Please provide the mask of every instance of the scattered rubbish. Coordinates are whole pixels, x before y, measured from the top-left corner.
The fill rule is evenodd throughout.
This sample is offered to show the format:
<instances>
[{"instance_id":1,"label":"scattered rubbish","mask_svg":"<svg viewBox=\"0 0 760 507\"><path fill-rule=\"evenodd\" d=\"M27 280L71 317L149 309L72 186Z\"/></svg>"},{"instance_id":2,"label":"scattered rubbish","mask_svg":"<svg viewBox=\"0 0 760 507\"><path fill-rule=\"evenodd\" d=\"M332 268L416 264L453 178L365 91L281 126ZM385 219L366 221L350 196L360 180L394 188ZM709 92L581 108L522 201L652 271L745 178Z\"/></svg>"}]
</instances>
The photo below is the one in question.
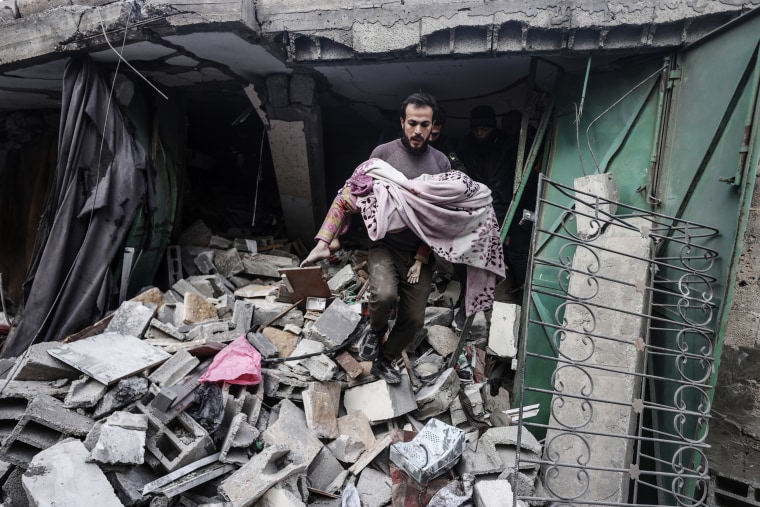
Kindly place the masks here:
<instances>
[{"instance_id":1,"label":"scattered rubbish","mask_svg":"<svg viewBox=\"0 0 760 507\"><path fill-rule=\"evenodd\" d=\"M401 442L391 445L390 454L390 460L410 475L413 479L422 484L426 484L431 480L451 469L466 447L465 434L462 430L444 423L434 418L429 420L417 436L410 442Z\"/></svg>"}]
</instances>

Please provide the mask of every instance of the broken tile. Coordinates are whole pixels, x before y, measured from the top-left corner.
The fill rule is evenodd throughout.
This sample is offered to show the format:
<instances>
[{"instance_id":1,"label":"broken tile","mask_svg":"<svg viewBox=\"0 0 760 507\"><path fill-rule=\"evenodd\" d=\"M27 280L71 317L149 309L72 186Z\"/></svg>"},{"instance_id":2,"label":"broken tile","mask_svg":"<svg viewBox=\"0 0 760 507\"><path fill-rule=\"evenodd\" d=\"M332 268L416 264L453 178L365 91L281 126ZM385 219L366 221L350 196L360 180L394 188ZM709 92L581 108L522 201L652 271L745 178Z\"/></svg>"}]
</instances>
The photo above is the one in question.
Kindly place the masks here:
<instances>
[{"instance_id":1,"label":"broken tile","mask_svg":"<svg viewBox=\"0 0 760 507\"><path fill-rule=\"evenodd\" d=\"M134 301L124 301L115 312L112 319L105 329L104 333L114 333L142 338L150 323L157 311L157 307L150 304L150 307L142 303Z\"/></svg>"},{"instance_id":2,"label":"broken tile","mask_svg":"<svg viewBox=\"0 0 760 507\"><path fill-rule=\"evenodd\" d=\"M169 354L155 347L149 345L133 336L108 332L68 344L58 344L58 348L51 348L48 352L58 359L70 365L104 384L109 385L125 377L136 374L161 363L169 358Z\"/></svg>"}]
</instances>

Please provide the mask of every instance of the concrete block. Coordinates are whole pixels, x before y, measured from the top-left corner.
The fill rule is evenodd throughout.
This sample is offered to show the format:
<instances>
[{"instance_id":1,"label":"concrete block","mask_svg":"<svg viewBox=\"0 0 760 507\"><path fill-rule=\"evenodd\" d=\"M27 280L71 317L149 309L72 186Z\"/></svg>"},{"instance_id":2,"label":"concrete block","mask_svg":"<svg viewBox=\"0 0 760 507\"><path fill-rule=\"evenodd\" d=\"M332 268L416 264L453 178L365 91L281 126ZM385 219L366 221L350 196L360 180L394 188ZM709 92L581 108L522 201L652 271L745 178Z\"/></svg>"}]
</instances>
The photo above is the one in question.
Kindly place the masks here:
<instances>
[{"instance_id":1,"label":"concrete block","mask_svg":"<svg viewBox=\"0 0 760 507\"><path fill-rule=\"evenodd\" d=\"M84 376L80 379L73 381L64 401L64 407L69 409L74 408L90 408L95 407L107 391L107 386L89 377Z\"/></svg>"},{"instance_id":2,"label":"concrete block","mask_svg":"<svg viewBox=\"0 0 760 507\"><path fill-rule=\"evenodd\" d=\"M359 458L363 452L367 449L363 442L349 435L339 435L336 439L329 443L327 447L338 460L344 463L355 463Z\"/></svg>"},{"instance_id":3,"label":"concrete block","mask_svg":"<svg viewBox=\"0 0 760 507\"><path fill-rule=\"evenodd\" d=\"M489 353L504 358L513 358L517 355L521 313L521 308L519 305L495 301L493 304L493 308L489 333L488 345Z\"/></svg>"},{"instance_id":4,"label":"concrete block","mask_svg":"<svg viewBox=\"0 0 760 507\"><path fill-rule=\"evenodd\" d=\"M303 326L303 312L297 308L293 308L277 320L271 323L269 322L292 306L284 303L261 301L255 300L253 303L255 308L253 318L252 327L257 328L266 323L270 323L270 325L283 326L290 324L294 324L298 326Z\"/></svg>"},{"instance_id":5,"label":"concrete block","mask_svg":"<svg viewBox=\"0 0 760 507\"><path fill-rule=\"evenodd\" d=\"M217 291L211 281L213 277L208 275L194 275L186 278L187 281L196 288L200 295L209 299L217 297L223 293Z\"/></svg>"},{"instance_id":6,"label":"concrete block","mask_svg":"<svg viewBox=\"0 0 760 507\"><path fill-rule=\"evenodd\" d=\"M214 254L214 250L207 250L198 254L193 257L193 262L198 269L198 271L204 274L208 274L215 273L217 269L213 262Z\"/></svg>"},{"instance_id":7,"label":"concrete block","mask_svg":"<svg viewBox=\"0 0 760 507\"><path fill-rule=\"evenodd\" d=\"M327 281L327 285L333 293L339 292L343 289L359 281L358 278L353 269L350 263L348 263L336 273Z\"/></svg>"},{"instance_id":8,"label":"concrete block","mask_svg":"<svg viewBox=\"0 0 760 507\"><path fill-rule=\"evenodd\" d=\"M209 227L200 219L198 219L180 233L179 244L183 246L208 246L213 233Z\"/></svg>"},{"instance_id":9,"label":"concrete block","mask_svg":"<svg viewBox=\"0 0 760 507\"><path fill-rule=\"evenodd\" d=\"M255 503L255 507L306 507L306 504L295 494L285 489L275 486L266 491L262 497Z\"/></svg>"},{"instance_id":10,"label":"concrete block","mask_svg":"<svg viewBox=\"0 0 760 507\"><path fill-rule=\"evenodd\" d=\"M482 480L475 483L473 496L474 502L476 507L501 507L507 505L512 505L514 502L512 490L510 483L505 480ZM524 506L523 502L519 502L518 505Z\"/></svg>"},{"instance_id":11,"label":"concrete block","mask_svg":"<svg viewBox=\"0 0 760 507\"><path fill-rule=\"evenodd\" d=\"M5 428L12 428L0 447L0 458L21 467L25 468L37 453L52 446L62 439L69 436L84 437L92 428L94 421L88 417L67 410L59 400L45 395L40 395L29 401L17 398L3 400L0 416ZM17 416L16 425L12 424ZM23 413L19 416L21 409Z\"/></svg>"},{"instance_id":12,"label":"concrete block","mask_svg":"<svg viewBox=\"0 0 760 507\"><path fill-rule=\"evenodd\" d=\"M368 507L381 507L390 503L392 494L392 484L390 476L371 468L366 468L362 471L356 486L362 505Z\"/></svg>"},{"instance_id":13,"label":"concrete block","mask_svg":"<svg viewBox=\"0 0 760 507\"><path fill-rule=\"evenodd\" d=\"M30 346L23 358L17 361L17 365L9 371L9 378L20 381L27 380L35 380L39 381L44 380L75 379L81 377L81 372L52 356L47 352L52 349L56 349L61 346L59 342L42 342Z\"/></svg>"},{"instance_id":14,"label":"concrete block","mask_svg":"<svg viewBox=\"0 0 760 507\"><path fill-rule=\"evenodd\" d=\"M287 441L290 450L303 458L304 466L307 468L323 447L322 443L313 432L309 429L304 412L289 400L285 399L277 405L270 416L269 426L262 434L263 441L274 446Z\"/></svg>"},{"instance_id":15,"label":"concrete block","mask_svg":"<svg viewBox=\"0 0 760 507\"><path fill-rule=\"evenodd\" d=\"M150 384L147 378L137 376L133 376L121 380L113 386L109 388L105 395L101 399L98 403L93 413L93 418L98 419L116 410L120 409L141 398L147 394Z\"/></svg>"},{"instance_id":16,"label":"concrete block","mask_svg":"<svg viewBox=\"0 0 760 507\"><path fill-rule=\"evenodd\" d=\"M365 448L370 449L375 446L376 440L368 419L365 413L361 411L358 411L338 418L338 426L340 434L348 436L360 441L364 444Z\"/></svg>"},{"instance_id":17,"label":"concrete block","mask_svg":"<svg viewBox=\"0 0 760 507\"><path fill-rule=\"evenodd\" d=\"M245 273L254 276L261 276L280 279L279 269L298 267L298 262L288 257L272 255L256 254L242 254L241 257L244 267Z\"/></svg>"},{"instance_id":18,"label":"concrete block","mask_svg":"<svg viewBox=\"0 0 760 507\"><path fill-rule=\"evenodd\" d=\"M612 215L616 214L617 206L616 202L620 199L617 185L611 173L602 173L576 178L574 184L576 204L575 204L577 232L581 238L591 238L600 233ZM595 197L603 199L597 203ZM587 195L581 192L592 194Z\"/></svg>"},{"instance_id":19,"label":"concrete block","mask_svg":"<svg viewBox=\"0 0 760 507\"><path fill-rule=\"evenodd\" d=\"M310 331L310 337L322 343L329 348L335 347L343 344L350 335L356 328L362 316L355 312L345 303L337 297L316 321Z\"/></svg>"},{"instance_id":20,"label":"concrete block","mask_svg":"<svg viewBox=\"0 0 760 507\"><path fill-rule=\"evenodd\" d=\"M249 460L249 455L247 448L251 446L259 435L259 430L247 422L248 416L243 413L238 413L233 419L221 447L219 461L224 463L243 464Z\"/></svg>"},{"instance_id":21,"label":"concrete block","mask_svg":"<svg viewBox=\"0 0 760 507\"><path fill-rule=\"evenodd\" d=\"M134 301L124 301L114 313L112 318L104 332L110 332L142 338L150 323L157 311L157 307L152 305L148 306L142 303Z\"/></svg>"},{"instance_id":22,"label":"concrete block","mask_svg":"<svg viewBox=\"0 0 760 507\"><path fill-rule=\"evenodd\" d=\"M221 251L216 251L214 257L213 262L218 272L223 276L228 277L236 275L245 271L245 266L237 249L233 248Z\"/></svg>"},{"instance_id":23,"label":"concrete block","mask_svg":"<svg viewBox=\"0 0 760 507\"><path fill-rule=\"evenodd\" d=\"M234 296L238 298L249 299L264 298L276 292L276 285L265 285L253 283L245 283L247 284L239 288L234 291Z\"/></svg>"},{"instance_id":24,"label":"concrete block","mask_svg":"<svg viewBox=\"0 0 760 507\"><path fill-rule=\"evenodd\" d=\"M57 398L65 397L71 387L63 383L65 381L27 381L3 380L2 384L3 388L0 394L0 399L7 397L21 397L31 399L40 394L43 394Z\"/></svg>"},{"instance_id":25,"label":"concrete block","mask_svg":"<svg viewBox=\"0 0 760 507\"><path fill-rule=\"evenodd\" d=\"M243 334L234 329L230 330L228 321L207 321L207 322L195 325L187 331L187 337L189 341L221 342L228 342L233 340Z\"/></svg>"},{"instance_id":26,"label":"concrete block","mask_svg":"<svg viewBox=\"0 0 760 507\"><path fill-rule=\"evenodd\" d=\"M433 325L427 328L427 340L431 347L439 354L444 357L453 354L458 344L458 336L450 327L438 325Z\"/></svg>"},{"instance_id":27,"label":"concrete block","mask_svg":"<svg viewBox=\"0 0 760 507\"><path fill-rule=\"evenodd\" d=\"M112 485L120 501L127 507L133 507L139 505L143 505L149 500L141 493L145 485L157 479L157 476L149 466L145 465L137 465L139 466L128 467L122 471L111 472L107 474L109 481Z\"/></svg>"},{"instance_id":28,"label":"concrete block","mask_svg":"<svg viewBox=\"0 0 760 507\"><path fill-rule=\"evenodd\" d=\"M453 321L454 313L452 309L443 307L428 306L425 311L424 327L428 328L434 325L440 325L445 327L449 327Z\"/></svg>"},{"instance_id":29,"label":"concrete block","mask_svg":"<svg viewBox=\"0 0 760 507\"><path fill-rule=\"evenodd\" d=\"M165 471L169 472L207 456L213 453L215 449L213 442L207 431L189 415L183 412L167 424L163 423L153 412L150 406L155 390L148 395L134 403L131 410L135 413L142 413L148 417L148 427L146 445L147 453L146 460L151 466L160 468Z\"/></svg>"},{"instance_id":30,"label":"concrete block","mask_svg":"<svg viewBox=\"0 0 760 507\"><path fill-rule=\"evenodd\" d=\"M7 505L9 507L28 507L30 506L28 497L22 483L22 479L24 470L20 468L14 468L5 480L2 486L2 497L4 501L3 505Z\"/></svg>"},{"instance_id":31,"label":"concrete block","mask_svg":"<svg viewBox=\"0 0 760 507\"><path fill-rule=\"evenodd\" d=\"M300 327L292 324L288 324L283 327L284 332L285 331L291 333L297 336L301 334L304 330Z\"/></svg>"},{"instance_id":32,"label":"concrete block","mask_svg":"<svg viewBox=\"0 0 760 507\"><path fill-rule=\"evenodd\" d=\"M458 397L460 389L460 378L454 368L448 368L439 376L433 384L423 386L417 393L415 398L418 409L413 414L417 419L424 420L438 415L448 410L453 400Z\"/></svg>"},{"instance_id":33,"label":"concrete block","mask_svg":"<svg viewBox=\"0 0 760 507\"><path fill-rule=\"evenodd\" d=\"M184 350L180 350L175 353L165 362L160 366L148 377L150 381L160 387L169 386L173 385L193 370L200 363L199 359L193 356L188 352Z\"/></svg>"},{"instance_id":34,"label":"concrete block","mask_svg":"<svg viewBox=\"0 0 760 507\"><path fill-rule=\"evenodd\" d=\"M326 445L313 460L307 471L307 475L310 487L321 491L332 492L329 488L336 479L345 472L343 466L333 454Z\"/></svg>"},{"instance_id":35,"label":"concrete block","mask_svg":"<svg viewBox=\"0 0 760 507\"><path fill-rule=\"evenodd\" d=\"M262 356L262 358L273 358L279 356L279 350L275 344L267 338L267 336L262 333L256 332L248 332L246 335L249 342L253 347L257 349ZM295 348L295 341L293 345Z\"/></svg>"},{"instance_id":36,"label":"concrete block","mask_svg":"<svg viewBox=\"0 0 760 507\"><path fill-rule=\"evenodd\" d=\"M89 453L80 440L69 439L38 453L31 461L30 468L22 478L22 483L31 503L36 506L73 505L96 505L100 507L124 507L106 477L97 465L85 462Z\"/></svg>"},{"instance_id":37,"label":"concrete block","mask_svg":"<svg viewBox=\"0 0 760 507\"><path fill-rule=\"evenodd\" d=\"M186 292L183 303L184 307L182 322L185 324L195 324L213 320L217 320L218 317L216 309L213 304L209 303L204 296L190 292Z\"/></svg>"},{"instance_id":38,"label":"concrete block","mask_svg":"<svg viewBox=\"0 0 760 507\"><path fill-rule=\"evenodd\" d=\"M235 324L235 329L241 334L248 332L251 328L251 324L253 320L254 306L251 302L243 300L235 300L232 320Z\"/></svg>"},{"instance_id":39,"label":"concrete block","mask_svg":"<svg viewBox=\"0 0 760 507\"><path fill-rule=\"evenodd\" d=\"M302 364L309 372L312 377L322 382L328 382L334 378L338 371L338 365L325 354L319 354L321 355L303 359Z\"/></svg>"},{"instance_id":40,"label":"concrete block","mask_svg":"<svg viewBox=\"0 0 760 507\"><path fill-rule=\"evenodd\" d=\"M338 382L312 382L302 394L306 420L308 428L319 438L335 438L339 436L337 417L339 411L341 386Z\"/></svg>"},{"instance_id":41,"label":"concrete block","mask_svg":"<svg viewBox=\"0 0 760 507\"><path fill-rule=\"evenodd\" d=\"M187 293L193 293L201 295L197 288L191 284L185 279L180 279L172 286L172 290L179 294L182 300L174 302L179 302L184 300L184 298Z\"/></svg>"},{"instance_id":42,"label":"concrete block","mask_svg":"<svg viewBox=\"0 0 760 507\"><path fill-rule=\"evenodd\" d=\"M408 375L402 374L400 383L393 385L388 384L382 380L350 388L344 392L344 405L348 415L362 410L372 424L394 418L416 410L417 406L411 384Z\"/></svg>"},{"instance_id":43,"label":"concrete block","mask_svg":"<svg viewBox=\"0 0 760 507\"><path fill-rule=\"evenodd\" d=\"M315 80L311 75L296 73L291 75L289 84L290 100L291 103L301 104L305 106L312 106L315 99Z\"/></svg>"},{"instance_id":44,"label":"concrete block","mask_svg":"<svg viewBox=\"0 0 760 507\"><path fill-rule=\"evenodd\" d=\"M471 413L478 418L482 418L485 414L485 410L481 391L485 384L481 383L479 384L468 384L464 386L463 393L469 402Z\"/></svg>"},{"instance_id":45,"label":"concrete block","mask_svg":"<svg viewBox=\"0 0 760 507\"><path fill-rule=\"evenodd\" d=\"M173 324L164 322L159 318L152 319L148 328L145 333L144 338L147 339L162 339L169 338L180 341L185 341L187 338L185 334L180 332ZM173 314L169 322L174 322Z\"/></svg>"},{"instance_id":46,"label":"concrete block","mask_svg":"<svg viewBox=\"0 0 760 507\"><path fill-rule=\"evenodd\" d=\"M146 435L148 424L147 416L140 414L134 414L126 412L115 412L105 420L98 422L88 434L85 445L90 451L87 461L110 465L138 465L144 462Z\"/></svg>"},{"instance_id":47,"label":"concrete block","mask_svg":"<svg viewBox=\"0 0 760 507\"><path fill-rule=\"evenodd\" d=\"M285 445L273 445L266 448L223 481L219 487L219 493L235 507L249 507L271 487L287 478L299 473L306 471L308 465L303 460L297 453L293 452Z\"/></svg>"}]
</instances>

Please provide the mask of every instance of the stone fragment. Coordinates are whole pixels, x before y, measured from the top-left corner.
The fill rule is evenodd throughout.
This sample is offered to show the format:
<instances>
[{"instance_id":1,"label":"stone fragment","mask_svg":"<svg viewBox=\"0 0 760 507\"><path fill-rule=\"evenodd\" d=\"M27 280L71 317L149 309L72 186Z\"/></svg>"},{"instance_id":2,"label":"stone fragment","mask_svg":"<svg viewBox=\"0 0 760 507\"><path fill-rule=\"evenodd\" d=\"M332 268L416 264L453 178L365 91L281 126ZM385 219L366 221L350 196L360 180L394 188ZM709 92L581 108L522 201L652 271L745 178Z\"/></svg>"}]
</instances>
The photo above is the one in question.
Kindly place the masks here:
<instances>
[{"instance_id":1,"label":"stone fragment","mask_svg":"<svg viewBox=\"0 0 760 507\"><path fill-rule=\"evenodd\" d=\"M328 286L333 293L339 292L350 285L356 283L358 279L350 263L348 263L330 278L327 282Z\"/></svg>"},{"instance_id":2,"label":"stone fragment","mask_svg":"<svg viewBox=\"0 0 760 507\"><path fill-rule=\"evenodd\" d=\"M200 363L199 359L193 356L186 351L180 350L173 354L171 358L160 366L148 377L150 381L160 387L171 386L193 370Z\"/></svg>"},{"instance_id":3,"label":"stone fragment","mask_svg":"<svg viewBox=\"0 0 760 507\"><path fill-rule=\"evenodd\" d=\"M164 296L161 290L156 287L152 287L131 298L131 301L141 303L148 307L153 307L160 309L165 303Z\"/></svg>"},{"instance_id":4,"label":"stone fragment","mask_svg":"<svg viewBox=\"0 0 760 507\"><path fill-rule=\"evenodd\" d=\"M255 308L253 317L252 328L257 329L263 324L279 326L284 326L288 324L294 324L298 326L303 326L304 317L302 311L296 307L291 308L291 304L254 300L253 303ZM286 313L273 322L272 320L287 311Z\"/></svg>"},{"instance_id":5,"label":"stone fragment","mask_svg":"<svg viewBox=\"0 0 760 507\"><path fill-rule=\"evenodd\" d=\"M278 356L280 352L278 348L265 334L257 332L249 332L246 336L250 344L257 349L263 358L273 358Z\"/></svg>"},{"instance_id":6,"label":"stone fragment","mask_svg":"<svg viewBox=\"0 0 760 507\"><path fill-rule=\"evenodd\" d=\"M186 292L183 303L184 307L182 322L185 324L194 324L218 319L216 308L201 295L190 292Z\"/></svg>"},{"instance_id":7,"label":"stone fragment","mask_svg":"<svg viewBox=\"0 0 760 507\"><path fill-rule=\"evenodd\" d=\"M290 333L271 327L267 327L262 330L263 335L279 350L278 357L286 358L291 356L296 347L298 337Z\"/></svg>"},{"instance_id":8,"label":"stone fragment","mask_svg":"<svg viewBox=\"0 0 760 507\"><path fill-rule=\"evenodd\" d=\"M365 445L362 441L358 440L351 436L345 435L341 435L328 444L327 447L338 460L344 463L355 463L366 449Z\"/></svg>"},{"instance_id":9,"label":"stone fragment","mask_svg":"<svg viewBox=\"0 0 760 507\"><path fill-rule=\"evenodd\" d=\"M338 426L340 434L348 436L360 441L364 444L365 448L369 449L375 446L376 440L368 419L365 413L361 411L357 411L353 413L343 416L338 419Z\"/></svg>"},{"instance_id":10,"label":"stone fragment","mask_svg":"<svg viewBox=\"0 0 760 507\"><path fill-rule=\"evenodd\" d=\"M458 343L458 337L450 327L438 325L433 325L428 327L427 331L427 341L438 354L445 357L454 353Z\"/></svg>"},{"instance_id":11,"label":"stone fragment","mask_svg":"<svg viewBox=\"0 0 760 507\"><path fill-rule=\"evenodd\" d=\"M138 465L144 462L146 435L148 424L147 416L139 414L134 414L127 412L115 412L106 419L97 423L90 432L84 444L90 451L87 461L110 465Z\"/></svg>"},{"instance_id":12,"label":"stone fragment","mask_svg":"<svg viewBox=\"0 0 760 507\"><path fill-rule=\"evenodd\" d=\"M292 259L287 257L271 255L257 254L242 254L241 257L245 272L250 275L257 276L264 276L272 278L280 278L279 269L295 267L299 264Z\"/></svg>"},{"instance_id":13,"label":"stone fragment","mask_svg":"<svg viewBox=\"0 0 760 507\"><path fill-rule=\"evenodd\" d=\"M250 302L243 300L236 300L234 303L234 307L232 320L235 324L235 328L240 334L244 334L250 330L253 319L254 309L254 305Z\"/></svg>"},{"instance_id":14,"label":"stone fragment","mask_svg":"<svg viewBox=\"0 0 760 507\"><path fill-rule=\"evenodd\" d=\"M428 328L434 325L440 325L445 327L449 327L453 321L454 313L452 309L442 307L428 306L425 311L424 327Z\"/></svg>"},{"instance_id":15,"label":"stone fragment","mask_svg":"<svg viewBox=\"0 0 760 507\"><path fill-rule=\"evenodd\" d=\"M381 507L389 503L391 499L391 480L389 476L372 468L365 468L362 472L357 483L356 488L358 492L363 506L370 507Z\"/></svg>"},{"instance_id":16,"label":"stone fragment","mask_svg":"<svg viewBox=\"0 0 760 507\"><path fill-rule=\"evenodd\" d=\"M332 453L326 445L319 453L312 462L308 469L307 474L310 486L315 489L332 493L331 486L336 479L345 472L344 468Z\"/></svg>"}]
</instances>

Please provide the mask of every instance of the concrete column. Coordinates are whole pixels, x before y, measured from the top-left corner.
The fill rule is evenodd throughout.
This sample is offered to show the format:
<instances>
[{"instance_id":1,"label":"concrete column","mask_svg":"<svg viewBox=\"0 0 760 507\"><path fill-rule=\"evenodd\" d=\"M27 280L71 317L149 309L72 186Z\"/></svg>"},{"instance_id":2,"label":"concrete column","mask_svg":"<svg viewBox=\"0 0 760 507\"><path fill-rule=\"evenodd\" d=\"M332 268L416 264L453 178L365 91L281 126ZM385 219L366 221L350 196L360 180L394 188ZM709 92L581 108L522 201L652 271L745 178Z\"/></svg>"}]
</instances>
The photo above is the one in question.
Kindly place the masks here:
<instances>
[{"instance_id":1,"label":"concrete column","mask_svg":"<svg viewBox=\"0 0 760 507\"><path fill-rule=\"evenodd\" d=\"M247 87L245 91L268 130L268 139L277 180L281 203L289 238L302 240L305 246L310 247L317 229L320 225L327 209L325 187L321 109L316 98L316 83L312 75L295 73L291 75L282 74L270 76L262 83Z\"/></svg>"},{"instance_id":2,"label":"concrete column","mask_svg":"<svg viewBox=\"0 0 760 507\"><path fill-rule=\"evenodd\" d=\"M559 345L559 360L553 384L555 392L543 456L557 464L559 475L546 478L546 485L556 497L575 498L572 505L585 506L584 500L608 504L625 503L628 497L629 471L635 442L630 436L636 433L637 421L633 406L640 393L641 379L636 374L642 372L645 322L640 316L647 308L646 293L639 288L647 286L651 239L639 232L639 228L649 222L637 219L630 221L635 231L609 225L596 240L577 247L574 257L568 290L569 296L565 312L565 334ZM578 465L586 467L585 473L579 472Z\"/></svg>"}]
</instances>

